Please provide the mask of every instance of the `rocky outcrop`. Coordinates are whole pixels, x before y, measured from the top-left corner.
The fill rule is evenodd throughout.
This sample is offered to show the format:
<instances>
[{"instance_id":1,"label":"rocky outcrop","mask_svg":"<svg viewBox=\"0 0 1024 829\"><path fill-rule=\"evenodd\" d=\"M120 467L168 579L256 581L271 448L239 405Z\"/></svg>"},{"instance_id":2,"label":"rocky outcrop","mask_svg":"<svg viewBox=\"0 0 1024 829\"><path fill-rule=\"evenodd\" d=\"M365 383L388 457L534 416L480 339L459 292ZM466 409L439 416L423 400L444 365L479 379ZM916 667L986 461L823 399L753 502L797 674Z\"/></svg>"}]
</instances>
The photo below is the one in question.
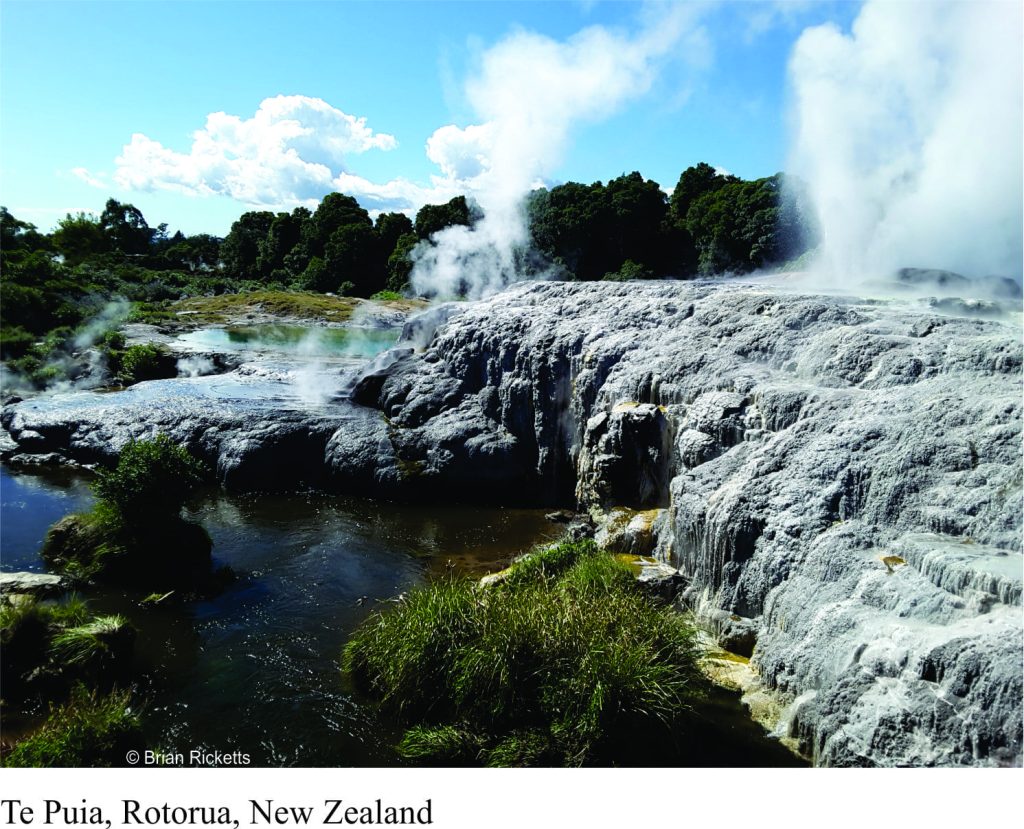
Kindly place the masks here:
<instances>
[{"instance_id":1,"label":"rocky outcrop","mask_svg":"<svg viewBox=\"0 0 1024 829\"><path fill-rule=\"evenodd\" d=\"M225 486L262 488L309 484L367 495L462 498L575 506L604 513L658 511L653 547L688 580L685 594L721 637L742 640L766 687L791 704L784 720L806 753L823 765L992 765L1021 763L1021 348L1018 319L996 306L979 319L927 298L895 302L814 295L756 283L522 284L480 304L448 306L366 374L351 379L351 398L305 409L263 399L197 400L180 379L156 407L141 383L138 399L97 395L19 403L4 410L3 422L23 452L56 452L83 462L109 459L131 432L166 431L215 463Z\"/></svg>"}]
</instances>

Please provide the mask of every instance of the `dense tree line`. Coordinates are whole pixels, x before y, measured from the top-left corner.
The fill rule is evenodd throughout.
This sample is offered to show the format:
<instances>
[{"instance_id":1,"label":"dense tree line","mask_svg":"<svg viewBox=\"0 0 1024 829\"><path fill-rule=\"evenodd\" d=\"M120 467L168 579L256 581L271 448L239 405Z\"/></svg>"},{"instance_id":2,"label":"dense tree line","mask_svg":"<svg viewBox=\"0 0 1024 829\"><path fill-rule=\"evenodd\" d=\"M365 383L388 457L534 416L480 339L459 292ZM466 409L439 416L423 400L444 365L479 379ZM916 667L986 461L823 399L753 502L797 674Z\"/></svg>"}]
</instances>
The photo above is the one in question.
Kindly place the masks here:
<instances>
[{"instance_id":1,"label":"dense tree line","mask_svg":"<svg viewBox=\"0 0 1024 829\"><path fill-rule=\"evenodd\" d=\"M3 275L0 308L0 352L4 357L19 356L48 331L73 327L97 312L112 295L143 303L257 288L294 289L368 297L383 291L407 291L416 246L433 244L435 234L453 225L471 226L483 217L480 208L465 196L421 208L413 219L401 213L383 213L374 218L350 196L331 192L313 211L301 206L290 212L250 211L241 215L224 239L208 234L168 234L166 223L151 227L137 207L109 198L101 215L68 214L49 235L0 208L0 266ZM521 259L532 269L551 271L562 278L582 280L675 277L747 272L797 257L808 247L798 188L781 174L749 182L719 173L703 162L683 171L670 197L658 183L635 172L588 185L573 182L534 191L526 198L525 211L530 233L530 250Z\"/></svg>"},{"instance_id":2,"label":"dense tree line","mask_svg":"<svg viewBox=\"0 0 1024 829\"><path fill-rule=\"evenodd\" d=\"M787 182L782 174L752 181L720 174L703 162L683 172L670 198L654 180L645 180L637 171L603 183L586 184L570 183L532 193L526 204L533 245L567 278L583 280L618 279L659 276L685 277L726 273L745 273L792 259L806 250L808 243L801 215L802 203L797 182Z\"/></svg>"}]
</instances>

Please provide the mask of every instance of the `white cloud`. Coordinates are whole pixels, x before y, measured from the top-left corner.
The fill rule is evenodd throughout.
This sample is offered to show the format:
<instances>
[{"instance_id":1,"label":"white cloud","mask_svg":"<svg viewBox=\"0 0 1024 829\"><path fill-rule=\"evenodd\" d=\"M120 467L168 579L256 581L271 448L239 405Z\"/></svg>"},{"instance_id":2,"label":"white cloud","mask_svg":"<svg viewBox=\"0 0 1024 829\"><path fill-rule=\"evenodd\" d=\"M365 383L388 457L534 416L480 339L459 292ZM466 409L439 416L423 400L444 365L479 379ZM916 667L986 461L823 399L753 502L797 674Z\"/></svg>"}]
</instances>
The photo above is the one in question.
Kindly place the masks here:
<instances>
[{"instance_id":1,"label":"white cloud","mask_svg":"<svg viewBox=\"0 0 1024 829\"><path fill-rule=\"evenodd\" d=\"M446 125L436 130L427 141L426 150L428 158L440 167L444 177L451 180L467 180L474 179L490 169L490 157L493 150L495 137L494 125L489 123L461 128L454 125Z\"/></svg>"},{"instance_id":2,"label":"white cloud","mask_svg":"<svg viewBox=\"0 0 1024 829\"><path fill-rule=\"evenodd\" d=\"M85 167L76 167L71 169L71 173L89 185L99 189L107 189L110 183L106 181L106 175L101 173L96 175L91 174Z\"/></svg>"},{"instance_id":3,"label":"white cloud","mask_svg":"<svg viewBox=\"0 0 1024 829\"><path fill-rule=\"evenodd\" d=\"M264 100L252 118L246 119L220 112L209 114L204 127L193 134L193 144L187 153L177 152L142 134L136 132L116 160L115 182L121 187L134 190L166 190L200 196L222 194L251 206L281 206L317 200L332 189L332 179L346 171L346 157L373 149L388 150L398 145L394 136L375 132L366 125L366 119L349 115L317 98L282 95ZM91 174L83 170L79 177Z\"/></svg>"}]
</instances>

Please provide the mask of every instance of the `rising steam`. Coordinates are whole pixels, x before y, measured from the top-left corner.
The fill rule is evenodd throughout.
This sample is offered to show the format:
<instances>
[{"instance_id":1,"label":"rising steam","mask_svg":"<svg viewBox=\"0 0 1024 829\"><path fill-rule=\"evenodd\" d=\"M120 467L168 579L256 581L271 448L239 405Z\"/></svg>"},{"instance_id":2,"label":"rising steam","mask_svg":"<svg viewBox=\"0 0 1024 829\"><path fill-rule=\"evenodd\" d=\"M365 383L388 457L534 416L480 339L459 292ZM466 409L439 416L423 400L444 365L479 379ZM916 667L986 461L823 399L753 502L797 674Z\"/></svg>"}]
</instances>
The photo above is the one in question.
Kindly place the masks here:
<instances>
[{"instance_id":1,"label":"rising steam","mask_svg":"<svg viewBox=\"0 0 1024 829\"><path fill-rule=\"evenodd\" d=\"M489 294L522 277L517 252L528 240L521 202L528 191L555 171L577 126L609 117L630 99L648 90L663 60L681 55L699 62L706 50L702 31L695 26L696 6L680 4L661 9L633 36L594 25L561 42L525 30L514 33L483 54L478 74L466 84L467 99L482 123L461 129L450 125L437 131L428 144L428 153L450 176L461 177L485 214L472 228L452 227L434 235L434 246L422 246L416 251L412 282L416 294L447 297L462 292L473 298Z\"/></svg>"},{"instance_id":2,"label":"rising steam","mask_svg":"<svg viewBox=\"0 0 1024 829\"><path fill-rule=\"evenodd\" d=\"M973 276L996 274L1020 279L1022 248L1022 152L1021 5L1011 2L901 3L868 0L848 35L830 24L806 30L796 44L790 63L795 109L795 145L790 165L808 184L815 207L822 241L818 266L839 287L888 274L903 266L942 268Z\"/></svg>"}]
</instances>

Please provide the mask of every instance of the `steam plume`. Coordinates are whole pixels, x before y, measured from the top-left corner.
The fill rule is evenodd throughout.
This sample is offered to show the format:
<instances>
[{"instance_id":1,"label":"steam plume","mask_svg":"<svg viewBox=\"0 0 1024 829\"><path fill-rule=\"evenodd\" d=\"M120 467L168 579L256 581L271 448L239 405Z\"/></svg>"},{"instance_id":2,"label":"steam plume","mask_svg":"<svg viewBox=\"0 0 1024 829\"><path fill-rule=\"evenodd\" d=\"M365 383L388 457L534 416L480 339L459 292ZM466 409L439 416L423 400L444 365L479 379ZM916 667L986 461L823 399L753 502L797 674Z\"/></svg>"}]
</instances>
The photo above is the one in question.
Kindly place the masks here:
<instances>
[{"instance_id":1,"label":"steam plume","mask_svg":"<svg viewBox=\"0 0 1024 829\"><path fill-rule=\"evenodd\" d=\"M789 166L807 181L815 205L822 241L819 266L839 286L885 275L902 266L944 268L972 276L995 274L1020 278L1022 241L1022 154L1021 5L1011 2L891 3L868 0L848 35L830 24L807 29L796 43L790 64L796 114L794 152Z\"/></svg>"},{"instance_id":2,"label":"steam plume","mask_svg":"<svg viewBox=\"0 0 1024 829\"><path fill-rule=\"evenodd\" d=\"M526 31L515 32L483 54L479 71L466 85L467 98L482 123L461 129L450 125L439 129L428 143L428 153L449 176L462 176L486 215L473 228L453 227L434 235L434 246L420 246L411 280L417 294L449 296L464 288L472 298L490 293L521 277L514 252L527 241L522 209L523 196L553 171L566 150L575 127L609 117L628 100L649 90L661 63L673 51L699 63L706 51L703 33L696 25L697 6L676 5L662 9L634 36L596 26L582 30L564 42Z\"/></svg>"}]
</instances>

